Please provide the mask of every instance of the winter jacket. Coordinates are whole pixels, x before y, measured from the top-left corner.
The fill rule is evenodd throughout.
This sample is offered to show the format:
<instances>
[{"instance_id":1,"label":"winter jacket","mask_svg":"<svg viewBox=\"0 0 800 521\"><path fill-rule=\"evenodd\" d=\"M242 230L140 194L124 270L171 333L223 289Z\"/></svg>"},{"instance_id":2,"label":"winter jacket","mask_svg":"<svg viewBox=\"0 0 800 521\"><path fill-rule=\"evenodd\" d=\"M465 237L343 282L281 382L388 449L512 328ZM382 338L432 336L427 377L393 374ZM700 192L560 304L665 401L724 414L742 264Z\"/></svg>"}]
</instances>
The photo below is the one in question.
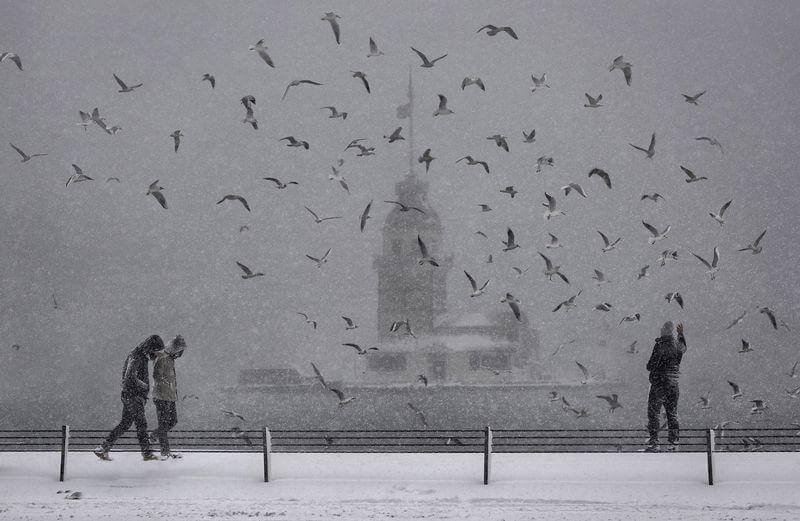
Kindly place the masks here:
<instances>
[{"instance_id":1,"label":"winter jacket","mask_svg":"<svg viewBox=\"0 0 800 521\"><path fill-rule=\"evenodd\" d=\"M148 396L149 390L148 357L150 353L163 349L164 345L162 339L157 335L152 335L132 350L124 362L121 385L123 398L140 398L146 400Z\"/></svg>"},{"instance_id":2,"label":"winter jacket","mask_svg":"<svg viewBox=\"0 0 800 521\"><path fill-rule=\"evenodd\" d=\"M682 334L678 334L677 342L672 335L657 338L653 350L652 354L646 366L650 374L651 382L654 378L665 377L671 379L677 379L680 373L679 369L683 354L685 353L687 348L685 338Z\"/></svg>"},{"instance_id":3,"label":"winter jacket","mask_svg":"<svg viewBox=\"0 0 800 521\"><path fill-rule=\"evenodd\" d=\"M176 375L174 365L174 356L164 352L157 354L153 367L153 379L154 383L153 394L153 400L177 401Z\"/></svg>"}]
</instances>

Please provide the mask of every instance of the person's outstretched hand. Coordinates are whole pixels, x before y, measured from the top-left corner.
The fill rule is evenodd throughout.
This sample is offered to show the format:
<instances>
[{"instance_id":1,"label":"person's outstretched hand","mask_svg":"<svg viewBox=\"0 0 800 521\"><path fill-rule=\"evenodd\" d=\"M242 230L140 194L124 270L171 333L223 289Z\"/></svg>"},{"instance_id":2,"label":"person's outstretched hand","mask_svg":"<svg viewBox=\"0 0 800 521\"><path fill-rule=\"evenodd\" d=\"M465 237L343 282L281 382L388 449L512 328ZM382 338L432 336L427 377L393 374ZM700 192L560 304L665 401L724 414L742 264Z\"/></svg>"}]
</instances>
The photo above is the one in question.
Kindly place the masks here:
<instances>
[{"instance_id":1,"label":"person's outstretched hand","mask_svg":"<svg viewBox=\"0 0 800 521\"><path fill-rule=\"evenodd\" d=\"M677 330L678 334L683 335L684 329L682 322L677 325Z\"/></svg>"}]
</instances>

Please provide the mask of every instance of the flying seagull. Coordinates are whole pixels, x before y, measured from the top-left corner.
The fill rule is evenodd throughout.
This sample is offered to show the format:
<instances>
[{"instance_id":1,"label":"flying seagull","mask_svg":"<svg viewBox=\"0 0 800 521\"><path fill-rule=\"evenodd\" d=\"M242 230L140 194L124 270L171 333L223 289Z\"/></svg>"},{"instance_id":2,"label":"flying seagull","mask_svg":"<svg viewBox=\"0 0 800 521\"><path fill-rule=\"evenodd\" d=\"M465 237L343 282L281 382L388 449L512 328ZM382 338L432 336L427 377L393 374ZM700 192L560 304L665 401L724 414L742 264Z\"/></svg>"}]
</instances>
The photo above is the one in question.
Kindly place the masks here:
<instances>
[{"instance_id":1,"label":"flying seagull","mask_svg":"<svg viewBox=\"0 0 800 521\"><path fill-rule=\"evenodd\" d=\"M776 331L778 328L777 320L774 311L767 307L759 307L759 312L766 315L770 321L771 324Z\"/></svg>"},{"instance_id":2,"label":"flying seagull","mask_svg":"<svg viewBox=\"0 0 800 521\"><path fill-rule=\"evenodd\" d=\"M32 158L46 156L46 153L38 153L30 155L27 154L19 148L12 143L8 143L22 158L20 163L25 163L31 160Z\"/></svg>"},{"instance_id":3,"label":"flying seagull","mask_svg":"<svg viewBox=\"0 0 800 521\"><path fill-rule=\"evenodd\" d=\"M690 183L697 182L703 180L707 180L708 178L704 176L699 177L695 175L693 171L681 165L680 167L687 177L685 180L686 183Z\"/></svg>"},{"instance_id":4,"label":"flying seagull","mask_svg":"<svg viewBox=\"0 0 800 521\"><path fill-rule=\"evenodd\" d=\"M271 58L267 53L267 48L264 44L264 39L260 39L255 45L251 45L248 49L252 51L255 50L265 63L274 69L275 66Z\"/></svg>"},{"instance_id":5,"label":"flying seagull","mask_svg":"<svg viewBox=\"0 0 800 521\"><path fill-rule=\"evenodd\" d=\"M349 194L349 188L346 181L341 172L331 165L332 173L328 174L328 179L333 181L337 181L344 190Z\"/></svg>"},{"instance_id":6,"label":"flying seagull","mask_svg":"<svg viewBox=\"0 0 800 521\"><path fill-rule=\"evenodd\" d=\"M383 202L397 205L400 212L408 212L411 210L415 210L420 213L426 213L422 209L412 206L408 206L398 201L388 200L384 200Z\"/></svg>"},{"instance_id":7,"label":"flying seagull","mask_svg":"<svg viewBox=\"0 0 800 521\"><path fill-rule=\"evenodd\" d=\"M402 130L402 126L395 128L395 130L388 136L384 135L383 137L388 140L390 144L396 141L401 140L405 140L405 138L400 134Z\"/></svg>"},{"instance_id":8,"label":"flying seagull","mask_svg":"<svg viewBox=\"0 0 800 521\"><path fill-rule=\"evenodd\" d=\"M524 131L525 130L522 131L523 135L523 142L526 143L534 143L535 141L536 130L532 129L529 134Z\"/></svg>"},{"instance_id":9,"label":"flying seagull","mask_svg":"<svg viewBox=\"0 0 800 521\"><path fill-rule=\"evenodd\" d=\"M476 282L472 276L468 272L464 271L464 273L468 279L472 288L472 292L469 297L476 297L482 295L489 282L489 278L479 289Z\"/></svg>"},{"instance_id":10,"label":"flying seagull","mask_svg":"<svg viewBox=\"0 0 800 521\"><path fill-rule=\"evenodd\" d=\"M728 330L737 325L740 324L748 312L747 308L743 313L734 319L724 330Z\"/></svg>"},{"instance_id":11,"label":"flying seagull","mask_svg":"<svg viewBox=\"0 0 800 521\"><path fill-rule=\"evenodd\" d=\"M466 155L455 162L457 163L463 160L466 160L469 166L480 165L484 168L485 171L488 175L490 172L489 167L487 162L483 161L475 160L472 156Z\"/></svg>"},{"instance_id":12,"label":"flying seagull","mask_svg":"<svg viewBox=\"0 0 800 521\"><path fill-rule=\"evenodd\" d=\"M19 70L23 70L22 62L20 57L16 53L10 52L4 52L0 54L0 63L6 60L10 60L15 63Z\"/></svg>"},{"instance_id":13,"label":"flying seagull","mask_svg":"<svg viewBox=\"0 0 800 521\"><path fill-rule=\"evenodd\" d=\"M369 211L370 213L371 206L373 201L371 200L367 205L364 210L361 214L360 219L360 231L363 232L365 228L367 220L368 219L370 218Z\"/></svg>"},{"instance_id":14,"label":"flying seagull","mask_svg":"<svg viewBox=\"0 0 800 521\"><path fill-rule=\"evenodd\" d=\"M610 72L616 69L622 70L627 85L630 86L631 82L632 72L632 65L624 60L622 54L613 60L612 64L609 69Z\"/></svg>"},{"instance_id":15,"label":"flying seagull","mask_svg":"<svg viewBox=\"0 0 800 521\"><path fill-rule=\"evenodd\" d=\"M742 390L740 386L734 382L729 380L728 383L731 387L733 392L732 396L731 396L734 400L743 396L743 394Z\"/></svg>"},{"instance_id":16,"label":"flying seagull","mask_svg":"<svg viewBox=\"0 0 800 521\"><path fill-rule=\"evenodd\" d=\"M720 142L716 139L712 137L702 136L703 137L699 137L695 138L695 140L700 141L705 141L709 143L709 145L718 147L724 155L724 151L722 146Z\"/></svg>"},{"instance_id":17,"label":"flying seagull","mask_svg":"<svg viewBox=\"0 0 800 521\"><path fill-rule=\"evenodd\" d=\"M564 192L565 198L573 190L580 195L585 198L587 197L584 191L580 185L576 183L569 183L561 188Z\"/></svg>"},{"instance_id":18,"label":"flying seagull","mask_svg":"<svg viewBox=\"0 0 800 521\"><path fill-rule=\"evenodd\" d=\"M444 59L447 55L447 53L432 60L429 60L425 54L411 46L411 50L415 52L419 56L422 61L421 67L428 68L432 68L438 60Z\"/></svg>"},{"instance_id":19,"label":"flying seagull","mask_svg":"<svg viewBox=\"0 0 800 521\"><path fill-rule=\"evenodd\" d=\"M752 254L759 254L764 248L760 246L760 242L764 236L767 230L765 229L753 242L742 248L736 251L751 251Z\"/></svg>"},{"instance_id":20,"label":"flying seagull","mask_svg":"<svg viewBox=\"0 0 800 521\"><path fill-rule=\"evenodd\" d=\"M313 329L316 330L318 325L317 321L310 319L309 315L305 313L301 312L296 312L296 313L304 318L307 324L311 324Z\"/></svg>"},{"instance_id":21,"label":"flying seagull","mask_svg":"<svg viewBox=\"0 0 800 521\"><path fill-rule=\"evenodd\" d=\"M243 205L245 209L249 212L251 211L249 206L247 202L244 197L239 195L230 194L223 196L216 204L218 205L227 200L235 201L239 201Z\"/></svg>"},{"instance_id":22,"label":"flying seagull","mask_svg":"<svg viewBox=\"0 0 800 521\"><path fill-rule=\"evenodd\" d=\"M288 141L287 146L290 147L302 147L308 151L310 147L308 141L299 140L292 136L287 136L278 140L281 141L285 140Z\"/></svg>"},{"instance_id":23,"label":"flying seagull","mask_svg":"<svg viewBox=\"0 0 800 521\"><path fill-rule=\"evenodd\" d=\"M517 299L510 293L506 293L505 297L500 300L500 303L507 303L511 309L514 314L515 318L519 321L521 320L521 313L520 306L521 302Z\"/></svg>"},{"instance_id":24,"label":"flying seagull","mask_svg":"<svg viewBox=\"0 0 800 521\"><path fill-rule=\"evenodd\" d=\"M438 94L439 102L437 110L433 114L434 117L441 115L449 115L455 113L447 107L447 98L442 94Z\"/></svg>"},{"instance_id":25,"label":"flying seagull","mask_svg":"<svg viewBox=\"0 0 800 521\"><path fill-rule=\"evenodd\" d=\"M746 341L746 340L742 338L741 341L741 347L738 352L739 353L744 353L753 352L753 350L750 346L750 343Z\"/></svg>"},{"instance_id":26,"label":"flying seagull","mask_svg":"<svg viewBox=\"0 0 800 521\"><path fill-rule=\"evenodd\" d=\"M309 207L305 206L303 207L313 216L315 223L319 224L327 220L340 219L343 217L339 216L334 216L321 218L312 210Z\"/></svg>"},{"instance_id":27,"label":"flying seagull","mask_svg":"<svg viewBox=\"0 0 800 521\"><path fill-rule=\"evenodd\" d=\"M499 134L495 134L486 138L488 140L493 140L497 146L503 149L507 152L509 152L509 146L507 141L507 137L503 136Z\"/></svg>"},{"instance_id":28,"label":"flying seagull","mask_svg":"<svg viewBox=\"0 0 800 521\"><path fill-rule=\"evenodd\" d=\"M581 384L586 384L590 378L590 374L587 368L582 364L577 361L575 361L576 365L577 365L581 372L583 377L581 381Z\"/></svg>"},{"instance_id":29,"label":"flying seagull","mask_svg":"<svg viewBox=\"0 0 800 521\"><path fill-rule=\"evenodd\" d=\"M365 355L372 351L376 351L380 350L376 347L362 348L359 344L353 343L342 343L343 346L351 347L355 349L358 355Z\"/></svg>"},{"instance_id":30,"label":"flying seagull","mask_svg":"<svg viewBox=\"0 0 800 521\"><path fill-rule=\"evenodd\" d=\"M159 179L150 184L147 190L146 195L152 195L164 209L168 208L166 200L161 190L164 188L158 185Z\"/></svg>"},{"instance_id":31,"label":"flying seagull","mask_svg":"<svg viewBox=\"0 0 800 521\"><path fill-rule=\"evenodd\" d=\"M177 153L180 143L180 139L184 136L181 129L178 129L169 135L172 137L174 141L174 151Z\"/></svg>"},{"instance_id":32,"label":"flying seagull","mask_svg":"<svg viewBox=\"0 0 800 521\"><path fill-rule=\"evenodd\" d=\"M374 151L376 147L366 147L362 145L358 144L359 145L356 145L359 150L359 151L356 155L359 157L363 157L375 155Z\"/></svg>"},{"instance_id":33,"label":"flying seagull","mask_svg":"<svg viewBox=\"0 0 800 521\"><path fill-rule=\"evenodd\" d=\"M648 199L654 202L658 202L659 199L664 199L664 198L661 194L657 193L654 193L650 194L645 194L641 196L640 200L642 201L646 199Z\"/></svg>"},{"instance_id":34,"label":"flying seagull","mask_svg":"<svg viewBox=\"0 0 800 521\"><path fill-rule=\"evenodd\" d=\"M437 268L439 265L434 257L430 256L426 246L418 234L417 239L418 245L421 253L421 257L418 262L420 266L427 263Z\"/></svg>"},{"instance_id":35,"label":"flying seagull","mask_svg":"<svg viewBox=\"0 0 800 521\"><path fill-rule=\"evenodd\" d=\"M638 313L634 313L634 314L627 316L623 317L620 321L618 325L618 326L622 324L624 322L639 322L640 320L640 314Z\"/></svg>"},{"instance_id":36,"label":"flying seagull","mask_svg":"<svg viewBox=\"0 0 800 521\"><path fill-rule=\"evenodd\" d=\"M428 147L418 159L418 163L425 163L426 169L426 173L428 172L430 164L436 158L431 155L431 149Z\"/></svg>"},{"instance_id":37,"label":"flying seagull","mask_svg":"<svg viewBox=\"0 0 800 521\"><path fill-rule=\"evenodd\" d=\"M358 326L350 317L342 316L341 317L345 322L345 330L353 330L358 328Z\"/></svg>"},{"instance_id":38,"label":"flying seagull","mask_svg":"<svg viewBox=\"0 0 800 521\"><path fill-rule=\"evenodd\" d=\"M299 185L299 183L295 181L290 181L285 183L278 179L273 177L264 177L263 180L271 181L275 184L277 189L285 189L291 185Z\"/></svg>"},{"instance_id":39,"label":"flying seagull","mask_svg":"<svg viewBox=\"0 0 800 521\"><path fill-rule=\"evenodd\" d=\"M316 258L307 254L306 255L307 258L316 263L317 267L320 268L322 267L322 264L327 263L327 259L330 252L331 252L331 248L328 248L328 249L325 253L321 258Z\"/></svg>"},{"instance_id":40,"label":"flying seagull","mask_svg":"<svg viewBox=\"0 0 800 521\"><path fill-rule=\"evenodd\" d=\"M502 193L506 193L509 194L512 199L514 198L517 193L519 193L514 187L512 184L511 186L507 186L499 191Z\"/></svg>"},{"instance_id":41,"label":"flying seagull","mask_svg":"<svg viewBox=\"0 0 800 521\"><path fill-rule=\"evenodd\" d=\"M369 39L369 53L366 57L375 57L383 55L384 53L378 49L377 45L374 40L372 36Z\"/></svg>"},{"instance_id":42,"label":"flying seagull","mask_svg":"<svg viewBox=\"0 0 800 521\"><path fill-rule=\"evenodd\" d=\"M584 107L589 108L597 108L603 106L598 103L602 100L603 97L601 93L595 98L590 95L587 93L585 93L585 97L587 98L588 102L587 104L584 104Z\"/></svg>"},{"instance_id":43,"label":"flying seagull","mask_svg":"<svg viewBox=\"0 0 800 521\"><path fill-rule=\"evenodd\" d=\"M641 280L643 278L647 276L647 273L650 267L649 265L646 265L642 267L637 275L637 280Z\"/></svg>"},{"instance_id":44,"label":"flying seagull","mask_svg":"<svg viewBox=\"0 0 800 521\"><path fill-rule=\"evenodd\" d=\"M425 416L424 413L415 406L410 402L408 402L407 405L415 414L418 417L425 428L428 428L429 426Z\"/></svg>"},{"instance_id":45,"label":"flying seagull","mask_svg":"<svg viewBox=\"0 0 800 521\"><path fill-rule=\"evenodd\" d=\"M595 175L601 178L610 190L612 187L611 180L609 174L603 170L599 168L594 168L587 174L590 179L593 175Z\"/></svg>"},{"instance_id":46,"label":"flying seagull","mask_svg":"<svg viewBox=\"0 0 800 521\"><path fill-rule=\"evenodd\" d=\"M520 247L515 241L515 236L513 231L511 228L507 228L507 239L504 241L500 240L505 246L504 251L509 251Z\"/></svg>"},{"instance_id":47,"label":"flying seagull","mask_svg":"<svg viewBox=\"0 0 800 521\"><path fill-rule=\"evenodd\" d=\"M570 297L566 300L558 304L551 312L557 312L558 310L563 308L565 312L567 312L575 307L576 307L575 301L578 296L582 293L582 290L579 290L578 293Z\"/></svg>"},{"instance_id":48,"label":"flying seagull","mask_svg":"<svg viewBox=\"0 0 800 521\"><path fill-rule=\"evenodd\" d=\"M560 272L560 265L554 265L548 257L541 253L537 251L542 258L546 264L545 268L544 273L548 278L551 282L553 276L559 276L565 283L569 284L569 280L567 278L564 274Z\"/></svg>"},{"instance_id":49,"label":"flying seagull","mask_svg":"<svg viewBox=\"0 0 800 521\"><path fill-rule=\"evenodd\" d=\"M264 276L264 273L260 272L255 273L247 266L237 261L236 262L237 266L243 271L241 278L245 280L253 278L260 276Z\"/></svg>"},{"instance_id":50,"label":"flying seagull","mask_svg":"<svg viewBox=\"0 0 800 521\"><path fill-rule=\"evenodd\" d=\"M489 205L485 204L477 204L479 205L476 205L480 207L482 212L487 212L492 211L492 209Z\"/></svg>"},{"instance_id":51,"label":"flying seagull","mask_svg":"<svg viewBox=\"0 0 800 521\"><path fill-rule=\"evenodd\" d=\"M651 235L648 239L648 244L652 245L656 242L668 238L668 234L672 226L668 225L661 233L655 227L644 221L642 221L643 226L646 228Z\"/></svg>"},{"instance_id":52,"label":"flying seagull","mask_svg":"<svg viewBox=\"0 0 800 521\"><path fill-rule=\"evenodd\" d=\"M215 87L215 77L209 73L205 73L201 79L201 81L208 81L212 87L213 90Z\"/></svg>"},{"instance_id":53,"label":"flying seagull","mask_svg":"<svg viewBox=\"0 0 800 521\"><path fill-rule=\"evenodd\" d=\"M72 163L73 170L74 168L74 172L67 180L65 186L67 187L71 184L90 180L94 179L84 174L80 167Z\"/></svg>"},{"instance_id":54,"label":"flying seagull","mask_svg":"<svg viewBox=\"0 0 800 521\"><path fill-rule=\"evenodd\" d=\"M369 84L365 73L361 71L352 71L351 69L352 77L360 79L365 88L368 93L371 93L370 86Z\"/></svg>"},{"instance_id":55,"label":"flying seagull","mask_svg":"<svg viewBox=\"0 0 800 521\"><path fill-rule=\"evenodd\" d=\"M713 255L711 263L710 263L698 255L694 253L692 253L695 257L703 263L708 269L706 273L710 275L711 279L714 280L716 274L719 270L718 264L719 260L719 254L718 247L714 246Z\"/></svg>"},{"instance_id":56,"label":"flying seagull","mask_svg":"<svg viewBox=\"0 0 800 521\"><path fill-rule=\"evenodd\" d=\"M337 19L340 19L341 17L333 12L326 12L324 17L321 18L321 20L330 22L331 27L337 44L340 44L340 28Z\"/></svg>"},{"instance_id":57,"label":"flying seagull","mask_svg":"<svg viewBox=\"0 0 800 521\"><path fill-rule=\"evenodd\" d=\"M605 277L605 276L603 272L599 270L595 269L594 270L594 275L591 277L596 281L596 285L600 285L611 282Z\"/></svg>"},{"instance_id":58,"label":"flying seagull","mask_svg":"<svg viewBox=\"0 0 800 521\"><path fill-rule=\"evenodd\" d=\"M605 400L610 406L609 412L613 412L615 409L623 407L618 400L618 394L612 393L610 396L606 395L596 395L597 398Z\"/></svg>"},{"instance_id":59,"label":"flying seagull","mask_svg":"<svg viewBox=\"0 0 800 521\"><path fill-rule=\"evenodd\" d=\"M281 100L285 99L288 92L291 87L298 86L302 84L308 84L320 86L324 84L310 80L303 79L301 80L294 80L289 83L286 87Z\"/></svg>"},{"instance_id":60,"label":"flying seagull","mask_svg":"<svg viewBox=\"0 0 800 521\"><path fill-rule=\"evenodd\" d=\"M123 93L133 92L136 88L141 87L144 83L140 83L135 85L128 86L115 74L112 75L121 88L118 92Z\"/></svg>"},{"instance_id":61,"label":"flying seagull","mask_svg":"<svg viewBox=\"0 0 800 521\"><path fill-rule=\"evenodd\" d=\"M321 107L321 109L326 109L330 110L331 114L329 115L329 119L341 118L343 121L346 120L348 113L346 112L340 112L333 106L327 106L325 107Z\"/></svg>"},{"instance_id":62,"label":"flying seagull","mask_svg":"<svg viewBox=\"0 0 800 521\"><path fill-rule=\"evenodd\" d=\"M246 115L242 122L243 123L250 124L256 131L258 128L258 122L254 115L254 111L252 106L248 104L245 104L246 111Z\"/></svg>"},{"instance_id":63,"label":"flying seagull","mask_svg":"<svg viewBox=\"0 0 800 521\"><path fill-rule=\"evenodd\" d=\"M229 417L238 419L244 422L246 421L245 417L241 414L234 411L227 410L223 409L220 409L222 413Z\"/></svg>"},{"instance_id":64,"label":"flying seagull","mask_svg":"<svg viewBox=\"0 0 800 521\"><path fill-rule=\"evenodd\" d=\"M731 204L733 200L730 200L722 205L718 214L712 212L708 212L710 216L721 225L724 225L725 222L724 215L725 212Z\"/></svg>"},{"instance_id":65,"label":"flying seagull","mask_svg":"<svg viewBox=\"0 0 800 521\"><path fill-rule=\"evenodd\" d=\"M500 26L500 27L488 24L479 28L475 33L479 33L485 29L488 36L495 36L501 32L505 32L511 37L516 40L519 40L516 34L512 28L507 26Z\"/></svg>"},{"instance_id":66,"label":"flying seagull","mask_svg":"<svg viewBox=\"0 0 800 521\"><path fill-rule=\"evenodd\" d=\"M610 251L615 248L617 244L621 241L621 237L619 237L615 240L613 242L609 241L608 237L604 234L598 230L597 232L601 237L604 243L602 250L604 253Z\"/></svg>"},{"instance_id":67,"label":"flying seagull","mask_svg":"<svg viewBox=\"0 0 800 521\"><path fill-rule=\"evenodd\" d=\"M706 90L703 90L703 91L693 96L685 95L687 94L682 94L682 95L687 103L692 104L696 106L698 105L697 101L700 97L706 93Z\"/></svg>"},{"instance_id":68,"label":"flying seagull","mask_svg":"<svg viewBox=\"0 0 800 521\"><path fill-rule=\"evenodd\" d=\"M551 233L548 233L549 237L550 237L550 241L545 247L549 249L552 249L564 247L560 244L558 237Z\"/></svg>"},{"instance_id":69,"label":"flying seagull","mask_svg":"<svg viewBox=\"0 0 800 521\"><path fill-rule=\"evenodd\" d=\"M668 303L672 302L673 300L678 303L678 304L682 310L684 307L683 299L680 293L678 292L669 292L665 297Z\"/></svg>"},{"instance_id":70,"label":"flying seagull","mask_svg":"<svg viewBox=\"0 0 800 521\"><path fill-rule=\"evenodd\" d=\"M536 75L531 74L531 78L534 85L531 90L531 92L536 92L537 89L544 87L550 88L549 84L547 84L546 73L543 73L540 79L535 76Z\"/></svg>"},{"instance_id":71,"label":"flying seagull","mask_svg":"<svg viewBox=\"0 0 800 521\"><path fill-rule=\"evenodd\" d=\"M638 146L631 143L629 143L630 146L645 153L648 159L652 159L654 155L655 151L655 133L652 133L650 143L647 149Z\"/></svg>"},{"instance_id":72,"label":"flying seagull","mask_svg":"<svg viewBox=\"0 0 800 521\"><path fill-rule=\"evenodd\" d=\"M462 80L461 87L462 91L467 87L471 85L475 85L479 87L483 91L485 91L485 85L480 77L466 77Z\"/></svg>"},{"instance_id":73,"label":"flying seagull","mask_svg":"<svg viewBox=\"0 0 800 521\"><path fill-rule=\"evenodd\" d=\"M549 220L552 216L553 217L566 214L561 210L556 210L556 201L554 197L545 192L545 196L548 202L543 204L547 209L543 215L545 219Z\"/></svg>"}]
</instances>

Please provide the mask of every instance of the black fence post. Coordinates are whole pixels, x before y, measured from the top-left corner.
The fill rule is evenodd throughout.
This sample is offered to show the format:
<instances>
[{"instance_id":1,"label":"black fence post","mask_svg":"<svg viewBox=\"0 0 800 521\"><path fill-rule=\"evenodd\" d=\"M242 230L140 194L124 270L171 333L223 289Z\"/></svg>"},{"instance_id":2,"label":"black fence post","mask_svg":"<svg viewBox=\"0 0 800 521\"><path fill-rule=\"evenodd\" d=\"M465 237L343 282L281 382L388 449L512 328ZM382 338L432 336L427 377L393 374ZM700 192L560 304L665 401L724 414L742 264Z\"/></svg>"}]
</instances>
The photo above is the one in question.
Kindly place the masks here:
<instances>
[{"instance_id":1,"label":"black fence post","mask_svg":"<svg viewBox=\"0 0 800 521\"><path fill-rule=\"evenodd\" d=\"M66 467L67 461L67 457L69 446L69 425L62 425L61 455L60 460L60 466L59 481L62 482L65 480Z\"/></svg>"},{"instance_id":2,"label":"black fence post","mask_svg":"<svg viewBox=\"0 0 800 521\"><path fill-rule=\"evenodd\" d=\"M271 435L267 427L263 427L263 437L262 441L263 445L262 447L263 449L264 482L270 482L271 466Z\"/></svg>"},{"instance_id":3,"label":"black fence post","mask_svg":"<svg viewBox=\"0 0 800 521\"><path fill-rule=\"evenodd\" d=\"M492 447L493 435L491 430L489 426L486 426L485 429L484 452L484 463L483 482L486 486L488 484L490 479L491 463Z\"/></svg>"},{"instance_id":4,"label":"black fence post","mask_svg":"<svg viewBox=\"0 0 800 521\"><path fill-rule=\"evenodd\" d=\"M708 485L710 486L714 484L713 454L715 449L715 433L713 429L709 428L707 431L707 442L706 447L707 457Z\"/></svg>"}]
</instances>

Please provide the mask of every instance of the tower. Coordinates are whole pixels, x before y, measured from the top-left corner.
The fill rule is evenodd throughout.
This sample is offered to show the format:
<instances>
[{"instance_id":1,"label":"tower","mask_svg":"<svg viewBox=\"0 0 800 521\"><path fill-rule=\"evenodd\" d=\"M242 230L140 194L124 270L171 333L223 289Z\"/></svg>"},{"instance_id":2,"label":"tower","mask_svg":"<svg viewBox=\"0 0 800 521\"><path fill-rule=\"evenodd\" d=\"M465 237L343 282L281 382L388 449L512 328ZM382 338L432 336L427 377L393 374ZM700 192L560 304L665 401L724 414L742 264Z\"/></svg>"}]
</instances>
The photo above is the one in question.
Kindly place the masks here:
<instances>
[{"instance_id":1,"label":"tower","mask_svg":"<svg viewBox=\"0 0 800 521\"><path fill-rule=\"evenodd\" d=\"M442 226L438 215L430 206L427 200L428 183L418 178L414 170L413 97L411 77L409 72L409 103L398 108L398 117L409 119L409 173L395 185L396 200L406 205L421 209L424 213L414 210L402 211L400 207L393 208L386 217L382 230L383 246L381 254L375 258L374 266L378 273L378 315L377 323L379 340L387 337L392 322L407 319L415 333L432 333L437 318L446 312L447 295L446 286L447 274L452 264L452 257L444 255L442 241ZM418 264L421 255L417 240L418 236L424 241L429 253L438 261L439 267Z\"/></svg>"}]
</instances>

